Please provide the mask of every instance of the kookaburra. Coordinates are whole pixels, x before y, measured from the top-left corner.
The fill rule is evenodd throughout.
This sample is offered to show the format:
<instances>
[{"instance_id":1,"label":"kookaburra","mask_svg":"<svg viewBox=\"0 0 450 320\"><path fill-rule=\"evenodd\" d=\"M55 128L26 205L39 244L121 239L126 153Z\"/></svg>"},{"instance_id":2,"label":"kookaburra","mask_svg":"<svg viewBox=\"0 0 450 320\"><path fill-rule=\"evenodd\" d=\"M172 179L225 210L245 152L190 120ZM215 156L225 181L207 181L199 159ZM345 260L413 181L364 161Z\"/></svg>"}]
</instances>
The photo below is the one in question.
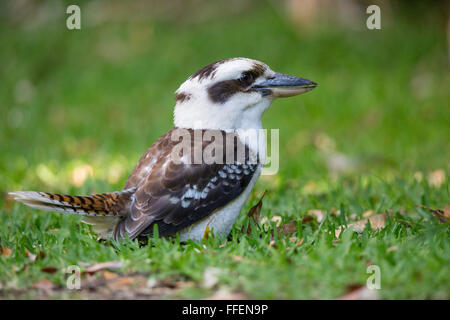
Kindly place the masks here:
<instances>
[{"instance_id":1,"label":"kookaburra","mask_svg":"<svg viewBox=\"0 0 450 320\"><path fill-rule=\"evenodd\" d=\"M174 113L174 127L155 142L140 159L121 191L85 196L76 196L30 191L9 192L14 199L34 208L51 211L85 215L83 222L91 224L100 237L119 239L127 236L131 239L152 236L156 224L160 236L173 236L178 233L181 240L201 240L207 227L216 234L228 235L243 206L260 174L265 161L265 148L259 148L260 144L250 141L245 137L249 130L262 129L261 117L276 97L290 97L312 90L317 84L312 81L275 72L262 62L246 58L233 58L212 63L193 74L176 91L176 103ZM216 162L192 161L193 157L186 150L195 153L197 144L203 151L212 140L205 139L205 135L214 136L217 141L222 140L218 149L225 150ZM174 152L181 142L180 137L172 138L177 130L183 130L192 141L188 144L195 147ZM244 155L240 160L235 156L225 160L225 154L229 151L244 150ZM232 139L224 138L231 135Z\"/></svg>"}]
</instances>

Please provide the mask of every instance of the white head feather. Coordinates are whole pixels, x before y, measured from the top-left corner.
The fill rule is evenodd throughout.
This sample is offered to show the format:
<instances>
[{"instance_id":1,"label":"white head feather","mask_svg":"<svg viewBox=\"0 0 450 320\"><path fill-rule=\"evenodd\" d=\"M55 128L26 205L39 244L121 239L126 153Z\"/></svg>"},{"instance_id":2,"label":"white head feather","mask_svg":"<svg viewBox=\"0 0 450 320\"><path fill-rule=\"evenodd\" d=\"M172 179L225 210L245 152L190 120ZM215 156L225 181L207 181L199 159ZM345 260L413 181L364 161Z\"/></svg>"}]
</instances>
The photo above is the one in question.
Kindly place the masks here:
<instances>
[{"instance_id":1,"label":"white head feather","mask_svg":"<svg viewBox=\"0 0 450 320\"><path fill-rule=\"evenodd\" d=\"M264 112L270 105L273 99L272 97L264 97L258 92L253 91L243 92L238 92L229 97L225 102L216 102L212 100L207 90L214 85L223 81L239 79L243 73L253 68L257 65L264 67L264 73L256 79L254 83L257 83L262 80L275 74L266 64L258 61L246 58L234 58L217 62L211 65L208 71L212 72L208 75L203 77L195 74L185 81L176 92L178 94L182 93L189 97L182 101L178 101L175 107L174 116L174 123L176 127L199 129L219 129L223 130L232 129L236 129L261 128L261 117Z\"/></svg>"}]
</instances>

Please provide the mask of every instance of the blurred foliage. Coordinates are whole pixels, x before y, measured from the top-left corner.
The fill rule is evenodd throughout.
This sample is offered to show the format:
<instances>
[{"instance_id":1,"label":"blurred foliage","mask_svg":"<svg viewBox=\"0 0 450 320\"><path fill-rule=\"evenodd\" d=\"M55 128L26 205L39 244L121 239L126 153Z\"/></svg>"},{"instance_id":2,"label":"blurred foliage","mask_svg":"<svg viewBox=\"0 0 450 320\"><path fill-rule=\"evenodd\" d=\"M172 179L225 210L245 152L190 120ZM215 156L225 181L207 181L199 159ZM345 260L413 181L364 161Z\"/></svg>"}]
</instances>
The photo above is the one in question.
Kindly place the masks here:
<instances>
[{"instance_id":1,"label":"blurred foliage","mask_svg":"<svg viewBox=\"0 0 450 320\"><path fill-rule=\"evenodd\" d=\"M172 126L173 93L182 81L202 66L219 59L236 56L246 56L267 62L274 70L306 77L318 81L319 87L311 93L297 98L277 101L263 118L266 128L281 128L281 176L308 179L316 178L347 165L365 171L381 169L385 172L447 170L449 155L449 78L446 46L445 19L440 19L440 8L434 5L422 12L423 4L415 3L415 16L411 16L412 4L398 6L397 2L382 2L382 30L366 30L363 3L344 1L356 5L358 28L340 23L339 6L328 3L326 13L303 22L287 11L295 1L278 2L234 1L229 3L202 1L185 2L139 1L130 4L119 1L81 1L82 30L70 31L65 28L64 3L49 1L2 2L9 18L1 22L0 82L0 107L2 111L0 146L3 159L0 174L2 189L42 187L42 167L56 175L57 189L67 191L70 171L79 165L90 164L96 178L107 180L110 173L117 172L107 183L119 189L136 160L156 138ZM330 139L332 150L324 150L319 143ZM422 23L416 23L418 15Z\"/></svg>"}]
</instances>

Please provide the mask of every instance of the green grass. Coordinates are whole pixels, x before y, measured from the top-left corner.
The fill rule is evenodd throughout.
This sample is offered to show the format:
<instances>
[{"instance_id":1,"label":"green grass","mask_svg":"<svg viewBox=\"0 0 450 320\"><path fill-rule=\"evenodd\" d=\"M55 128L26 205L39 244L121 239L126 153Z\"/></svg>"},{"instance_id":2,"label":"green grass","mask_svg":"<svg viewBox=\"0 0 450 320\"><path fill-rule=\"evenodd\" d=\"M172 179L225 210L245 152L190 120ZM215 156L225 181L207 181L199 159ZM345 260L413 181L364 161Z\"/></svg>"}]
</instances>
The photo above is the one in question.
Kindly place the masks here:
<instances>
[{"instance_id":1,"label":"green grass","mask_svg":"<svg viewBox=\"0 0 450 320\"><path fill-rule=\"evenodd\" d=\"M336 298L348 292L349 288L366 284L367 266L373 263L381 268L381 289L376 294L385 299L412 298L446 299L450 297L450 244L448 223L441 223L418 204L441 209L449 202L449 181L450 91L444 27L427 15L421 17L423 24L407 17L390 18L381 31L351 30L325 24L318 28L304 30L291 24L270 6L258 5L253 10L229 16L217 14L204 23L156 19L108 22L71 32L64 28L64 18L33 27L1 22L0 41L5 46L0 52L0 134L0 191L33 190L78 194L120 190L132 168L146 148L171 126L174 91L183 80L205 64L227 57L245 56L264 61L277 71L302 76L320 83L315 90L299 97L277 101L262 119L266 128L280 128L280 169L278 175L262 177L235 225L230 239L210 238L201 243L179 244L176 240L152 239L150 245L141 247L135 242L117 244L97 242L89 227L80 222L80 217L38 211L0 199L0 246L13 250L9 257L0 257L0 297L37 297L32 285L43 279L49 279L64 290L67 276L62 269L80 262L92 264L107 261L122 261L125 265L118 271L124 275L142 274L149 278L178 279L189 284L173 293L175 297L205 298L222 288L243 293L246 297L271 299ZM239 231L249 222L245 214L263 190L267 190L261 213L262 217L281 216L284 222L298 221L298 232L272 239L273 222L254 229L248 236ZM346 231L335 239L335 228L361 218L368 209L378 213L390 212L385 228L379 231L367 228L361 233ZM202 286L205 268L219 267L218 285L210 289ZM73 180L73 172L84 165L91 166L93 174L79 186ZM303 219L312 208L327 212L322 223ZM340 170L332 169L336 154L344 155L349 163ZM32 262L26 255L26 250L36 254L42 251L46 254ZM443 182L428 179L435 172L444 173ZM288 239L293 235L304 242L297 247ZM43 272L42 267L57 268L53 274ZM337 210L342 213L338 216L329 213Z\"/></svg>"}]
</instances>

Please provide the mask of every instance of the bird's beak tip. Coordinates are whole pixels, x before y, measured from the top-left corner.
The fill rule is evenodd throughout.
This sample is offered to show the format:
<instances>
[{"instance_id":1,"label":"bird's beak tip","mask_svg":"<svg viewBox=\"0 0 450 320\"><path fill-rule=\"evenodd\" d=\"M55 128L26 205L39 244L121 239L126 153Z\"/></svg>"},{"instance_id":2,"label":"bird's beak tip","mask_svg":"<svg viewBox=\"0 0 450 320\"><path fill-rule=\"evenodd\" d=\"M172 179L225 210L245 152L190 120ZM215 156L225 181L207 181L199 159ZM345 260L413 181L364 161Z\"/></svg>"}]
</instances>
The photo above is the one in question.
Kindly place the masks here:
<instances>
[{"instance_id":1,"label":"bird's beak tip","mask_svg":"<svg viewBox=\"0 0 450 320\"><path fill-rule=\"evenodd\" d=\"M288 75L279 73L276 73L273 77L266 79L253 87L262 91L264 95L269 95L273 97L288 97L298 95L310 91L318 86L316 82L306 79Z\"/></svg>"}]
</instances>

